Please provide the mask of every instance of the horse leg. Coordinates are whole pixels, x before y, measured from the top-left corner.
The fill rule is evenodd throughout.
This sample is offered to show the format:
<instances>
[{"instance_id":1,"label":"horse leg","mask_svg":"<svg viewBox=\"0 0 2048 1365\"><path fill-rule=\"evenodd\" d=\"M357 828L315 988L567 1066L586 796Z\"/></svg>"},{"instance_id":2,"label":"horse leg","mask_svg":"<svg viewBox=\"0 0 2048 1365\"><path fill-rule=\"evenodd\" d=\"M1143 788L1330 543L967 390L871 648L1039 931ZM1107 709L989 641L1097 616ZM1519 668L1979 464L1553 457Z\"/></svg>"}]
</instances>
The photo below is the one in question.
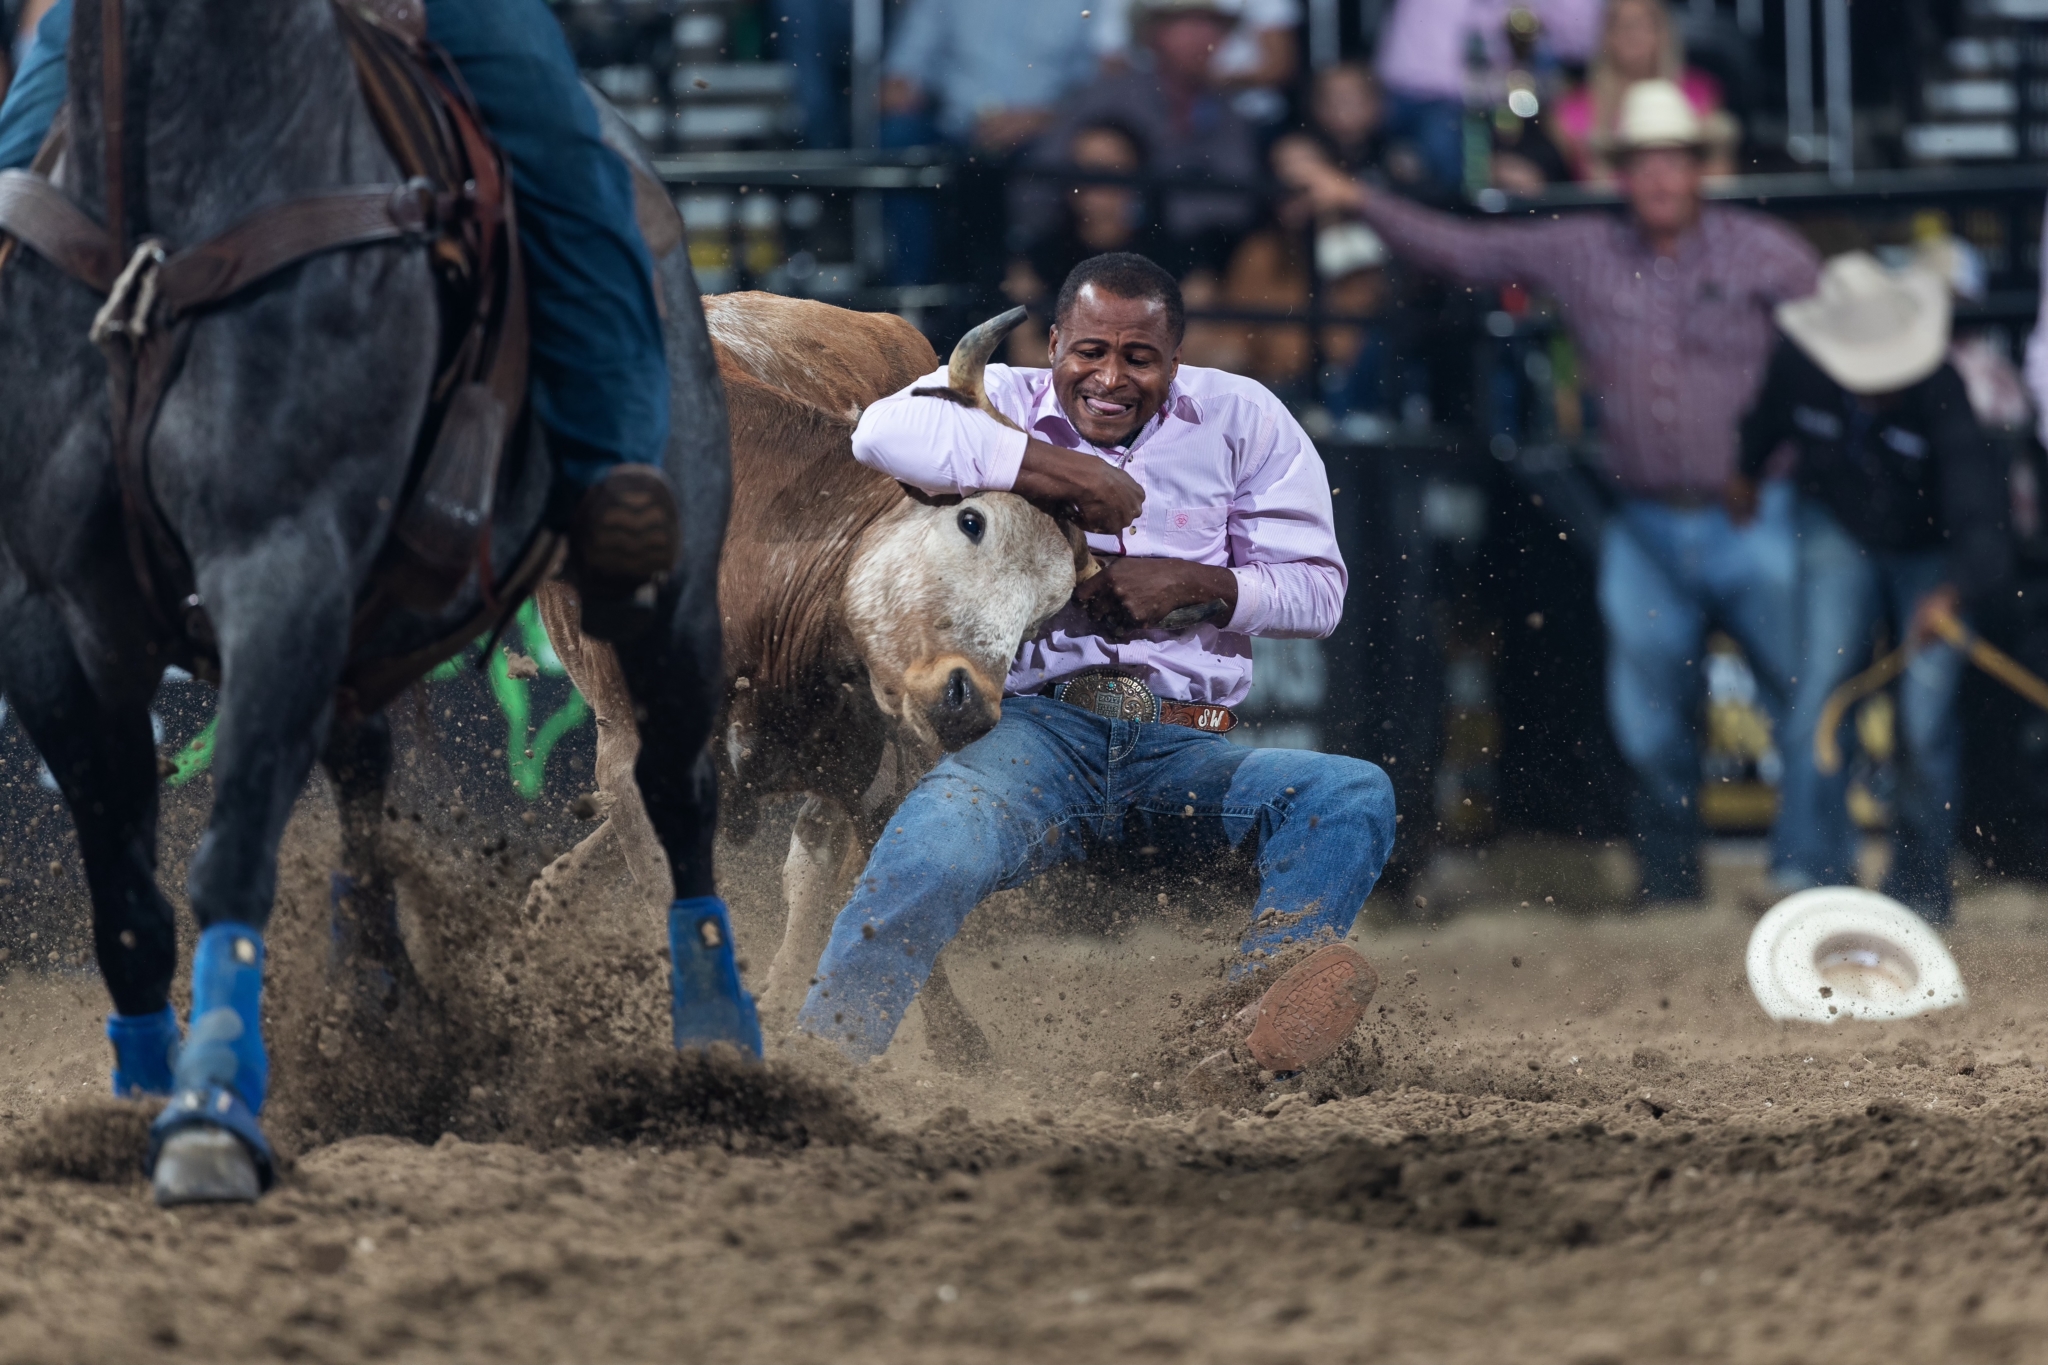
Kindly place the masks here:
<instances>
[{"instance_id":1,"label":"horse leg","mask_svg":"<svg viewBox=\"0 0 2048 1365\"><path fill-rule=\"evenodd\" d=\"M0 682L55 779L72 813L92 902L95 953L114 1008L106 1026L114 1051L113 1088L122 1096L170 1094L179 1030L168 996L176 961L173 909L155 882L158 775L146 691L120 705L103 704L80 665L55 607L43 598L31 598L17 605L0 625Z\"/></svg>"},{"instance_id":2,"label":"horse leg","mask_svg":"<svg viewBox=\"0 0 2048 1365\"><path fill-rule=\"evenodd\" d=\"M333 784L341 836L341 866L330 881L331 933L328 969L331 984L346 993L357 1006L387 1013L396 1006L403 984L411 981L410 963L399 931L396 892L381 844L385 799L393 752L389 723L382 714L334 723L320 759Z\"/></svg>"},{"instance_id":3,"label":"horse leg","mask_svg":"<svg viewBox=\"0 0 2048 1365\"><path fill-rule=\"evenodd\" d=\"M271 535L250 552L200 565L200 592L213 607L222 671L214 769L215 797L209 825L191 862L187 886L201 933L193 958L193 1010L190 1036L179 1058L173 1095L152 1129L152 1169L158 1203L252 1200L275 1179L273 1157L257 1120L267 1093L270 1067L261 1034L260 1005L265 955L263 932L272 909L279 840L332 720L334 692L344 660L350 618L349 572L325 551L332 538L311 533Z\"/></svg>"},{"instance_id":4,"label":"horse leg","mask_svg":"<svg viewBox=\"0 0 2048 1365\"><path fill-rule=\"evenodd\" d=\"M714 575L699 575L666 596L665 625L613 645L639 727L640 749L633 773L649 820L668 862L673 896L668 921L673 1038L679 1048L726 1042L759 1056L763 1048L755 1001L740 983L729 912L714 888L713 852L717 815L717 780L707 741L724 692Z\"/></svg>"}]
</instances>

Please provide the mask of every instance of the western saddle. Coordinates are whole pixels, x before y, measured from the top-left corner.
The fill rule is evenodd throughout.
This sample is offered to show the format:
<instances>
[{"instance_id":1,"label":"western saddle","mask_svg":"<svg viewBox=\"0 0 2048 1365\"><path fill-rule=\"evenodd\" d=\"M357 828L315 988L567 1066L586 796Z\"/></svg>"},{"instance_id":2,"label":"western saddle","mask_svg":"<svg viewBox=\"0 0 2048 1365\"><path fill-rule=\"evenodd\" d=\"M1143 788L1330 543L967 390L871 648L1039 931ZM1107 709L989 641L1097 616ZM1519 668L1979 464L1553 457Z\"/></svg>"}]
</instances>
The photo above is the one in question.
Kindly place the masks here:
<instances>
[{"instance_id":1,"label":"western saddle","mask_svg":"<svg viewBox=\"0 0 2048 1365\"><path fill-rule=\"evenodd\" d=\"M259 209L208 241L177 250L156 238L127 242L122 175L107 175L105 227L91 220L48 176L63 150L65 119L61 114L32 169L0 172L0 229L106 299L90 334L109 364L113 441L129 556L143 595L184 663L205 675L218 670L213 634L186 554L150 492L148 442L160 402L179 368L193 319L280 270L323 253L376 243L409 242L428 248L439 288L444 340L424 422L388 542L353 622L350 659L339 698L345 711L370 712L481 633L494 633L560 560L560 536L539 529L500 579L493 575L490 532L500 464L525 402L528 354L526 306L512 189L503 161L452 65L428 43L422 0L332 0L367 104L405 179L305 195ZM400 658L361 658L361 647L399 607L434 614L450 605L474 574L480 605L430 646ZM102 0L105 166L124 166L122 0ZM672 203L636 166L636 198L649 243L660 253L681 235ZM14 247L0 245L0 269Z\"/></svg>"}]
</instances>

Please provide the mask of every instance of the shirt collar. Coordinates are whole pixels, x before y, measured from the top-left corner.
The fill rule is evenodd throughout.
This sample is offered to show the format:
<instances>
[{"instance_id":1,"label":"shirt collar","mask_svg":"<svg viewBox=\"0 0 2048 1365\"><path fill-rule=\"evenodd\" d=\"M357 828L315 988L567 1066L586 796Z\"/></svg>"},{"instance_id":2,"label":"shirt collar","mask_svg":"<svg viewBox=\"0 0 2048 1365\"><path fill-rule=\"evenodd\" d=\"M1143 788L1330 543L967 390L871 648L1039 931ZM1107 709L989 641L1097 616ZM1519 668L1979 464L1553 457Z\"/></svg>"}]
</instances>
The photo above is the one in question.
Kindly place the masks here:
<instances>
[{"instance_id":1,"label":"shirt collar","mask_svg":"<svg viewBox=\"0 0 2048 1365\"><path fill-rule=\"evenodd\" d=\"M1028 427L1030 432L1044 435L1053 443L1068 448L1083 446L1099 449L1082 437L1062 408L1048 369L1043 389L1033 406ZM1129 449L1134 451L1162 427L1169 416L1196 426L1202 423L1204 415L1200 400L1186 388L1180 378L1175 378L1160 412L1131 443Z\"/></svg>"}]
</instances>

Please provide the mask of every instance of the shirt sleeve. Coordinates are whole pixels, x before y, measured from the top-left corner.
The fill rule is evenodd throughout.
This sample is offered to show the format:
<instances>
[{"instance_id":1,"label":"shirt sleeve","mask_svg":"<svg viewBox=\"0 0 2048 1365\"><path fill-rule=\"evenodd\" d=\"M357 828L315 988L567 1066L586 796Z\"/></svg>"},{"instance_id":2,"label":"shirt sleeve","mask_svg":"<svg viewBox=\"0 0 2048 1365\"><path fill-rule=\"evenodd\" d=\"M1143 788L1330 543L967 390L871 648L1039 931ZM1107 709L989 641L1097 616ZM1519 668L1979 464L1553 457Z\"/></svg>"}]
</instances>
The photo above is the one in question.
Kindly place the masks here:
<instances>
[{"instance_id":1,"label":"shirt sleeve","mask_svg":"<svg viewBox=\"0 0 2048 1365\"><path fill-rule=\"evenodd\" d=\"M1560 280L1570 272L1573 250L1584 228L1598 226L1589 220L1524 223L1479 223L1413 203L1382 189L1369 194L1360 213L1397 254L1431 271L1472 284L1520 283L1547 293L1557 293Z\"/></svg>"},{"instance_id":2,"label":"shirt sleeve","mask_svg":"<svg viewBox=\"0 0 2048 1365\"><path fill-rule=\"evenodd\" d=\"M1230 514L1229 531L1232 571L1238 585L1238 602L1225 630L1270 638L1321 638L1332 634L1340 620L1349 578L1335 536L1331 494L1323 461L1301 426L1276 402L1261 405L1245 449L1244 468Z\"/></svg>"},{"instance_id":3,"label":"shirt sleeve","mask_svg":"<svg viewBox=\"0 0 2048 1365\"><path fill-rule=\"evenodd\" d=\"M915 395L915 389L946 386L947 372L942 368L865 409L853 435L853 454L859 462L932 495L965 495L982 491L1006 491L1014 487L1028 440L1022 431L1006 427L978 409L964 407L945 398Z\"/></svg>"},{"instance_id":4,"label":"shirt sleeve","mask_svg":"<svg viewBox=\"0 0 2048 1365\"><path fill-rule=\"evenodd\" d=\"M1753 480L1760 476L1774 451L1792 434L1789 420L1794 380L1792 343L1781 337L1772 356L1761 391L1740 424L1740 469L1744 476Z\"/></svg>"},{"instance_id":5,"label":"shirt sleeve","mask_svg":"<svg viewBox=\"0 0 2048 1365\"><path fill-rule=\"evenodd\" d=\"M1770 305L1809 297L1817 287L1821 261L1819 253L1809 242L1781 223L1764 218L1759 214L1752 217L1758 228L1745 250L1757 285L1757 294L1763 303Z\"/></svg>"}]
</instances>

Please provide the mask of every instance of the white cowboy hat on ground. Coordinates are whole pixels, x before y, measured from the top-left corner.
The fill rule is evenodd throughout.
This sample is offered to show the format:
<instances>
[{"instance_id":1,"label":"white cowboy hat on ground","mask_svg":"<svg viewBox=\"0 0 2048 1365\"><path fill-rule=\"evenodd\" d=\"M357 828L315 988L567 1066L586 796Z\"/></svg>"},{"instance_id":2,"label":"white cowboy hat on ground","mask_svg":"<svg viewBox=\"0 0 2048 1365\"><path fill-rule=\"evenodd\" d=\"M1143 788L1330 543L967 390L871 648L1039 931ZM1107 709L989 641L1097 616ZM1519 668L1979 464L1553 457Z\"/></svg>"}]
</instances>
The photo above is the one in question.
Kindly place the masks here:
<instances>
[{"instance_id":1,"label":"white cowboy hat on ground","mask_svg":"<svg viewBox=\"0 0 2048 1365\"><path fill-rule=\"evenodd\" d=\"M1778 903L1754 927L1747 950L1747 974L1752 993L1772 1019L1827 1023L1844 1019L1892 1020L1964 1004L1967 997L1959 970L1938 935L1927 922L1896 901L1872 891L1840 886L1804 890Z\"/></svg>"},{"instance_id":2,"label":"white cowboy hat on ground","mask_svg":"<svg viewBox=\"0 0 2048 1365\"><path fill-rule=\"evenodd\" d=\"M1781 328L1831 378L1854 393L1873 394L1905 388L1931 375L1944 360L1950 341L1951 303L1948 284L1918 264L1889 271L1868 252L1856 251L1834 257L1825 264L1814 296L1778 305L1775 316Z\"/></svg>"}]
</instances>

